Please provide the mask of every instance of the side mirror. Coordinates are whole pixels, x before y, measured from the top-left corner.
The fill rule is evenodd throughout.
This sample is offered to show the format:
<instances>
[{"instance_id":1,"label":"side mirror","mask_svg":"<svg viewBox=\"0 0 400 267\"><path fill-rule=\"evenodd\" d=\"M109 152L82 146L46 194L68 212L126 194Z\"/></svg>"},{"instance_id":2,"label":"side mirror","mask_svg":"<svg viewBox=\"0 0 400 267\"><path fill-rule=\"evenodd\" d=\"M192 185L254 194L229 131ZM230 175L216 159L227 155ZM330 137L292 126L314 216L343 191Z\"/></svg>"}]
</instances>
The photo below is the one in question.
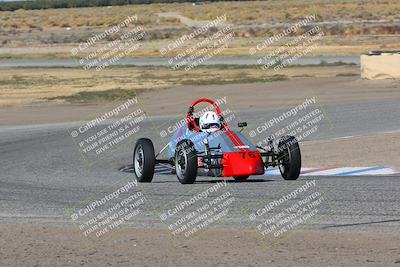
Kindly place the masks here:
<instances>
[{"instance_id":1,"label":"side mirror","mask_svg":"<svg viewBox=\"0 0 400 267\"><path fill-rule=\"evenodd\" d=\"M247 122L239 122L238 125L238 127L247 127Z\"/></svg>"}]
</instances>

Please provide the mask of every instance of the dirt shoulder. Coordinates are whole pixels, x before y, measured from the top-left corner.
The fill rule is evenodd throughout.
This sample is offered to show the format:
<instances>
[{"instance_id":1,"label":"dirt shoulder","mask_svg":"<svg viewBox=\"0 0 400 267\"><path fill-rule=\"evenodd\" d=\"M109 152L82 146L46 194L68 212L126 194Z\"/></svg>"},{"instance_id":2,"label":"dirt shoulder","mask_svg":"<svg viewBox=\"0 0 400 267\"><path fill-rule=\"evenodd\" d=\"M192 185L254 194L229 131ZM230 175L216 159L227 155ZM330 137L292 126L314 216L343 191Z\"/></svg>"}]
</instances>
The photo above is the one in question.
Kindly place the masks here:
<instances>
[{"instance_id":1,"label":"dirt shoulder","mask_svg":"<svg viewBox=\"0 0 400 267\"><path fill-rule=\"evenodd\" d=\"M287 80L309 79L311 78L345 76L359 77L360 71L359 67L354 65L342 65L338 65L299 67L290 67L277 72L272 69L265 71L256 66L221 65L205 66L193 69L190 73L182 69L173 71L169 68L160 66L134 67L117 67L106 69L101 72L95 71L86 71L80 68L15 68L5 69L0 72L0 106L8 106L38 104L47 103L64 103L68 102L77 103L109 102L118 99L125 99L127 95L144 93L150 90L157 91L158 99L161 93L159 89L172 88L166 92L173 95L176 87L181 86L186 87L190 90L198 86L211 85L209 94L213 92L213 86L226 84L233 87L255 83L269 84ZM187 96L193 93L192 91L182 92ZM178 92L182 94L179 88Z\"/></svg>"},{"instance_id":2,"label":"dirt shoulder","mask_svg":"<svg viewBox=\"0 0 400 267\"><path fill-rule=\"evenodd\" d=\"M227 229L211 230L203 233L193 240L171 240L169 231L162 229L149 229L126 227L121 228L116 236L100 242L90 242L82 236L76 226L62 226L23 224L0 224L0 265L5 266L76 266L80 265L91 266L108 266L112 265L125 266L257 266L324 266L396 266L400 264L399 234L356 232L348 232L344 233L313 231L294 231L278 241L270 244L269 240L261 240L257 234L251 231Z\"/></svg>"},{"instance_id":3,"label":"dirt shoulder","mask_svg":"<svg viewBox=\"0 0 400 267\"><path fill-rule=\"evenodd\" d=\"M159 90L146 90L138 95L139 104L149 116L170 115L176 115L183 114L188 106L194 99L206 97L213 99L226 97L227 105L236 112L250 110L262 110L292 106L302 102L307 98L315 97L320 105L351 103L362 103L374 101L392 101L400 98L400 84L394 80L372 81L365 81L355 76L351 77L326 77L296 78L283 81L260 83L226 84L220 85L182 85ZM83 118L91 117L89 115L103 111L106 106L113 107L113 102L105 104L86 104L72 105L60 103L43 103L8 107L6 106L0 107L0 125L15 125L48 123L72 121L79 121ZM4 95L5 100L10 95Z\"/></svg>"}]
</instances>

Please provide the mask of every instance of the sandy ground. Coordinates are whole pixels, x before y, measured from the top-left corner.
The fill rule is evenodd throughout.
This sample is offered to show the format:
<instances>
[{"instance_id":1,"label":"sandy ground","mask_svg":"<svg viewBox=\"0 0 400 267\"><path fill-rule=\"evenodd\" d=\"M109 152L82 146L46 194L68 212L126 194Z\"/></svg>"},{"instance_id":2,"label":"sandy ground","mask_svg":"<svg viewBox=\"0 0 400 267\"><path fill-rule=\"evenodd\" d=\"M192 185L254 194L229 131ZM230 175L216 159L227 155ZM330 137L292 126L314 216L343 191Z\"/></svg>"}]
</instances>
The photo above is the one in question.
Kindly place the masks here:
<instances>
[{"instance_id":1,"label":"sandy ground","mask_svg":"<svg viewBox=\"0 0 400 267\"><path fill-rule=\"evenodd\" d=\"M0 228L0 265L7 266L158 266L293 266L294 262L296 266L396 266L400 264L399 234L375 234L359 232L353 233L344 232L340 233L313 231L293 231L278 240L263 240L256 232L241 230L213 229L203 233L193 240L183 240L171 239L171 235L167 230L126 227L119 229L117 234L112 238L95 242L90 241L80 234L77 226L62 226L23 224L14 225L2 224Z\"/></svg>"},{"instance_id":2,"label":"sandy ground","mask_svg":"<svg viewBox=\"0 0 400 267\"><path fill-rule=\"evenodd\" d=\"M279 75L285 79L302 79L298 77L330 78L342 75L352 75L359 78L360 72L359 66L346 65L342 66L318 67L302 67L286 68L278 72L271 70L264 71L260 68L235 68L231 69L222 67L196 68L189 73L183 70L172 71L169 67L124 67L110 68L100 72L96 71L88 71L78 68L16 68L4 69L0 71L0 106L25 105L48 102L48 98L73 95L82 92L93 92L118 89L129 90L140 90L137 92L145 92L151 90L156 90L156 98L152 98L152 102L159 102L160 89L173 88L165 92L174 97L178 94L182 95L182 90L193 90L193 87L187 86L175 90L176 86L189 85L199 86L197 85L214 84L206 89L212 92L212 88L217 84L238 84L230 87L237 88L244 88L238 83L243 83L258 82L262 84L263 80ZM54 101L59 103L63 101L59 99ZM190 96L187 91L183 95ZM269 84L265 88L272 88ZM267 84L276 82L264 82ZM257 88L262 88L259 84Z\"/></svg>"},{"instance_id":3,"label":"sandy ground","mask_svg":"<svg viewBox=\"0 0 400 267\"><path fill-rule=\"evenodd\" d=\"M157 90L145 91L138 96L139 104L147 114L151 116L183 114L190 103L197 98L207 97L212 99L226 97L227 105L235 111L246 110L262 110L268 108L288 107L302 102L307 98L315 96L318 103L324 105L330 104L357 103L376 101L385 101L400 100L400 84L394 80L369 81L354 77L339 77L297 78L284 81L264 83L209 85L196 86L192 85L186 85ZM39 103L27 105L11 106L0 106L0 125L15 125L75 121L79 118L83 118L105 104L89 105L69 105L53 103ZM9 95L4 95L6 102ZM309 68L314 70L319 68ZM35 95L35 91L30 93Z\"/></svg>"}]
</instances>

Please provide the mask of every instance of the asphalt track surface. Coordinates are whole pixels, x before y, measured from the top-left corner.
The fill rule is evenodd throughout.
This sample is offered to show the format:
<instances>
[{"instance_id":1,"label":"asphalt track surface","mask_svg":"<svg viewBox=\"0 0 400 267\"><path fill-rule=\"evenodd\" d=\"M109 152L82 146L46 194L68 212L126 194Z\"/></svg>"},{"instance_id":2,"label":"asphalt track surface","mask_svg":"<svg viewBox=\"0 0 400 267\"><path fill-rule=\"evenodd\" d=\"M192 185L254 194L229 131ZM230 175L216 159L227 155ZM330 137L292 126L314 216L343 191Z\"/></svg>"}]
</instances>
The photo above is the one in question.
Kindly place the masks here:
<instances>
[{"instance_id":1,"label":"asphalt track surface","mask_svg":"<svg viewBox=\"0 0 400 267\"><path fill-rule=\"evenodd\" d=\"M22 222L26 221L71 223L70 215L77 209L86 205L91 199L101 197L132 180L134 174L118 171L121 167L131 164L133 142L138 136L134 137L115 151L96 161L89 166L82 158L79 150L73 143L68 130L81 123L68 122L55 124L24 126L0 126L0 222ZM248 215L310 181L315 180L314 191L318 191L324 198L318 216L300 227L313 229L342 230L368 230L397 231L400 224L400 178L392 176L322 177L304 176L296 181L285 181L279 176L259 176L250 178L248 182L228 182L224 190L230 191L236 200L229 213L219 224L235 227L254 227ZM323 140L345 136L398 130L400 107L396 102L375 102L366 104L347 104L323 107L329 120L322 121L320 134L309 138ZM195 185L180 185L174 175L160 175L156 174L151 184L140 184L138 188L147 197L144 211L129 223L135 225L160 226L160 215L181 201L205 190L222 179L210 177L199 177ZM249 127L280 111L266 110L236 113L240 120L248 120ZM176 118L156 117L143 124L144 129L158 123L173 122ZM157 131L151 130L154 139L157 140ZM156 142L156 148L160 148L161 144ZM274 212L280 212L278 207Z\"/></svg>"}]
</instances>

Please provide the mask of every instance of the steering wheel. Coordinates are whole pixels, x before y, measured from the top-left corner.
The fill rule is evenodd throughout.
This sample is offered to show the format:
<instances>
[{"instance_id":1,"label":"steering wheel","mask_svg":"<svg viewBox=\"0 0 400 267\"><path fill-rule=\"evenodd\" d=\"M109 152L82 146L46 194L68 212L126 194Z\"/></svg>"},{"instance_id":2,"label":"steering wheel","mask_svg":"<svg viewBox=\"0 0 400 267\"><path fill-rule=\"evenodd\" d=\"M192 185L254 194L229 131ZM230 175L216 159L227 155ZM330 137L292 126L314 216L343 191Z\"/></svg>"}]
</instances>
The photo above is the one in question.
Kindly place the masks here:
<instances>
[{"instance_id":1,"label":"steering wheel","mask_svg":"<svg viewBox=\"0 0 400 267\"><path fill-rule=\"evenodd\" d=\"M205 98L201 98L196 100L190 105L188 112L186 116L187 125L188 129L192 129L191 125L192 125L195 131L198 132L200 131L199 127L196 122L193 114L194 112L194 107L200 103L205 102L211 104L214 108L216 112L219 117L222 124L224 128L228 129L228 127L223 118L222 113L219 107L213 100Z\"/></svg>"}]
</instances>

